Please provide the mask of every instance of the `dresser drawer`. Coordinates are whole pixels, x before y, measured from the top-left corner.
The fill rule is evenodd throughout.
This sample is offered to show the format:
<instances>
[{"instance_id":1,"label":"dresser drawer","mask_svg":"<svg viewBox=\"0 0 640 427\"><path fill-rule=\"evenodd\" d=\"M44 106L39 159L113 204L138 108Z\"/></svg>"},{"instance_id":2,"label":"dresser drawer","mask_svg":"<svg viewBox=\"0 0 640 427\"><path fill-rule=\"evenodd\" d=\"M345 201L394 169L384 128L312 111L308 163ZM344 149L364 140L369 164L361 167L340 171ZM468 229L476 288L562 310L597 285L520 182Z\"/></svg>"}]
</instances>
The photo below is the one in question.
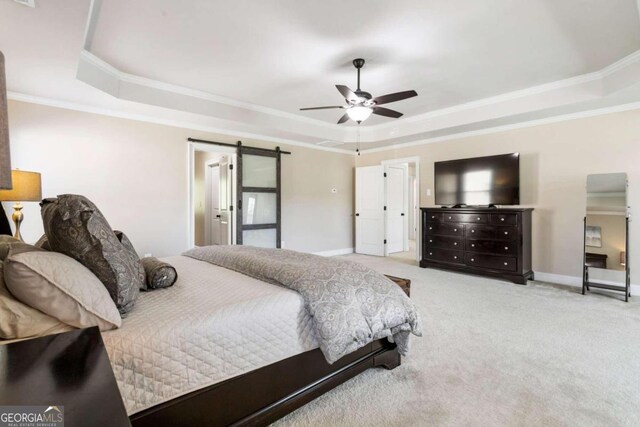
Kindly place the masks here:
<instances>
[{"instance_id":1,"label":"dresser drawer","mask_svg":"<svg viewBox=\"0 0 640 427\"><path fill-rule=\"evenodd\" d=\"M430 235L426 237L424 244L426 248L437 248L458 250L462 250L464 246L464 240L462 237Z\"/></svg>"},{"instance_id":2,"label":"dresser drawer","mask_svg":"<svg viewBox=\"0 0 640 427\"><path fill-rule=\"evenodd\" d=\"M487 253L503 255L510 255L517 256L517 245L513 244L516 242L490 240L466 240L465 247L466 251L477 253Z\"/></svg>"},{"instance_id":3,"label":"dresser drawer","mask_svg":"<svg viewBox=\"0 0 640 427\"><path fill-rule=\"evenodd\" d=\"M465 227L465 238L470 239L468 238L477 239L492 239L495 237L495 233L496 227L484 225L478 225L466 224Z\"/></svg>"},{"instance_id":4,"label":"dresser drawer","mask_svg":"<svg viewBox=\"0 0 640 427\"><path fill-rule=\"evenodd\" d=\"M492 213L490 220L491 224L500 225L517 225L518 221L518 215L513 213L500 214L498 213Z\"/></svg>"},{"instance_id":5,"label":"dresser drawer","mask_svg":"<svg viewBox=\"0 0 640 427\"><path fill-rule=\"evenodd\" d=\"M428 235L435 235L458 236L464 236L464 225L460 224L434 223L427 223L425 233Z\"/></svg>"},{"instance_id":6,"label":"dresser drawer","mask_svg":"<svg viewBox=\"0 0 640 427\"><path fill-rule=\"evenodd\" d=\"M505 271L517 271L517 258L513 257L508 257L489 255L483 254L467 253L465 256L465 264L469 266Z\"/></svg>"},{"instance_id":7,"label":"dresser drawer","mask_svg":"<svg viewBox=\"0 0 640 427\"><path fill-rule=\"evenodd\" d=\"M485 224L489 223L489 214L481 213L444 213L444 222L469 223L474 223Z\"/></svg>"},{"instance_id":8,"label":"dresser drawer","mask_svg":"<svg viewBox=\"0 0 640 427\"><path fill-rule=\"evenodd\" d=\"M495 236L493 237L497 240L514 240L518 237L518 232L517 227L509 227L506 226L502 227L496 227Z\"/></svg>"},{"instance_id":9,"label":"dresser drawer","mask_svg":"<svg viewBox=\"0 0 640 427\"><path fill-rule=\"evenodd\" d=\"M443 218L443 213L439 212L425 212L425 218L427 222L442 222Z\"/></svg>"},{"instance_id":10,"label":"dresser drawer","mask_svg":"<svg viewBox=\"0 0 640 427\"><path fill-rule=\"evenodd\" d=\"M436 261L449 263L454 264L464 264L464 256L462 251L449 250L432 248L427 248L423 253L423 259L432 261Z\"/></svg>"}]
</instances>

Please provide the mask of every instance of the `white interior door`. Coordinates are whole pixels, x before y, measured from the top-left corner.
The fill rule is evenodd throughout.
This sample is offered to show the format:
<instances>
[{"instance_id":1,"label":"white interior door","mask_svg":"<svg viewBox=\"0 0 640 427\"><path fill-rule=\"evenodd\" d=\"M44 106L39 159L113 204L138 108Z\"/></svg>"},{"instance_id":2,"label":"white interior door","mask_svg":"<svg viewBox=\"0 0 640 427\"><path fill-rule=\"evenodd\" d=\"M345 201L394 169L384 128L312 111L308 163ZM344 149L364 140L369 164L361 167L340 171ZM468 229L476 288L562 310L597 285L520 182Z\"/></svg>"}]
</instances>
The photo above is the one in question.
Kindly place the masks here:
<instances>
[{"instance_id":1,"label":"white interior door","mask_svg":"<svg viewBox=\"0 0 640 427\"><path fill-rule=\"evenodd\" d=\"M210 229L211 231L210 244L217 245L221 245L221 221L220 198L220 165L210 165L211 183L209 189L210 193L211 213L211 225Z\"/></svg>"},{"instance_id":2,"label":"white interior door","mask_svg":"<svg viewBox=\"0 0 640 427\"><path fill-rule=\"evenodd\" d=\"M408 175L406 165L385 165L385 171L387 176L386 181L386 228L387 254L403 251L407 249L408 229L407 205L408 197L407 193Z\"/></svg>"},{"instance_id":3,"label":"white interior door","mask_svg":"<svg viewBox=\"0 0 640 427\"><path fill-rule=\"evenodd\" d=\"M377 166L361 167L356 168L356 253L380 256L385 256L385 227L384 202L385 194L384 169L382 165Z\"/></svg>"},{"instance_id":4,"label":"white interior door","mask_svg":"<svg viewBox=\"0 0 640 427\"><path fill-rule=\"evenodd\" d=\"M219 244L224 245L229 245L232 241L232 213L230 209L232 202L232 185L230 159L225 156L221 158L219 165L219 213L220 217L219 226Z\"/></svg>"}]
</instances>

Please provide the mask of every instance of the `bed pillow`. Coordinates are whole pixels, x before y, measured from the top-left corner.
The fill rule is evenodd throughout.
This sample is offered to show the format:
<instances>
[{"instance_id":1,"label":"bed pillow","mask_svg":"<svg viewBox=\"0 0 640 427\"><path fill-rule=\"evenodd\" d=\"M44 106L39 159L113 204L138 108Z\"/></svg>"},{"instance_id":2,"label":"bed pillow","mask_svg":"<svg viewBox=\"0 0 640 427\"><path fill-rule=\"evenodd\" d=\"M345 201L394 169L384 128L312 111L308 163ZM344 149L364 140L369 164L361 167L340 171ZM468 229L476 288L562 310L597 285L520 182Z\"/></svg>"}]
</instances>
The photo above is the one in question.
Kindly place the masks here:
<instances>
[{"instance_id":1,"label":"bed pillow","mask_svg":"<svg viewBox=\"0 0 640 427\"><path fill-rule=\"evenodd\" d=\"M51 250L46 234L43 234L40 238L34 245L35 246L42 249L49 251Z\"/></svg>"},{"instance_id":2,"label":"bed pillow","mask_svg":"<svg viewBox=\"0 0 640 427\"><path fill-rule=\"evenodd\" d=\"M140 262L118 239L100 210L86 197L77 195L60 195L56 199L43 199L41 212L45 231L51 250L63 253L75 259L92 271L105 286L121 314L124 315L132 309L142 284L140 276Z\"/></svg>"},{"instance_id":3,"label":"bed pillow","mask_svg":"<svg viewBox=\"0 0 640 427\"><path fill-rule=\"evenodd\" d=\"M121 325L121 317L106 288L94 274L77 261L61 253L45 251L29 245L16 245L12 246L4 265L4 279L9 292L19 301L48 315L66 324L79 328L98 326L102 331L116 328Z\"/></svg>"},{"instance_id":4,"label":"bed pillow","mask_svg":"<svg viewBox=\"0 0 640 427\"><path fill-rule=\"evenodd\" d=\"M145 269L133 245L124 232L118 230L114 230L115 234L118 239L129 253L132 259L134 260L138 267L137 273L139 282L144 286L146 282L146 276Z\"/></svg>"},{"instance_id":5,"label":"bed pillow","mask_svg":"<svg viewBox=\"0 0 640 427\"><path fill-rule=\"evenodd\" d=\"M148 290L164 288L172 286L177 281L177 271L173 266L154 257L142 258L142 264L144 267L146 278L145 284L142 290Z\"/></svg>"},{"instance_id":6,"label":"bed pillow","mask_svg":"<svg viewBox=\"0 0 640 427\"><path fill-rule=\"evenodd\" d=\"M0 261L4 261L8 255L8 254L11 244L18 242L20 242L20 240L11 236L5 235L0 235Z\"/></svg>"},{"instance_id":7,"label":"bed pillow","mask_svg":"<svg viewBox=\"0 0 640 427\"><path fill-rule=\"evenodd\" d=\"M22 339L54 334L68 331L75 328L62 322L17 300L9 291L6 286L4 279L3 262L0 262L0 339Z\"/></svg>"}]
</instances>

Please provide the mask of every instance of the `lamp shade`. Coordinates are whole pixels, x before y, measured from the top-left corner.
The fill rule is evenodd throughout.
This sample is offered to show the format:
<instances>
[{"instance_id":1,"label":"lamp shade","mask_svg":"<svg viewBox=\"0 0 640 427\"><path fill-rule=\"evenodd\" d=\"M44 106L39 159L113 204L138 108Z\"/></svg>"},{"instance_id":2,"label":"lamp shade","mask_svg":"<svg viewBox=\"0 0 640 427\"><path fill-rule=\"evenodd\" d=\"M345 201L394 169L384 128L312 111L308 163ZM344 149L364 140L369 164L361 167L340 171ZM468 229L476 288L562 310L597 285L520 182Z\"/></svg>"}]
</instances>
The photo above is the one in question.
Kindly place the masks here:
<instances>
[{"instance_id":1,"label":"lamp shade","mask_svg":"<svg viewBox=\"0 0 640 427\"><path fill-rule=\"evenodd\" d=\"M5 75L4 56L0 50L0 189L12 189L11 172L9 136L8 121L7 93L6 80Z\"/></svg>"},{"instance_id":2,"label":"lamp shade","mask_svg":"<svg viewBox=\"0 0 640 427\"><path fill-rule=\"evenodd\" d=\"M17 170L13 170L11 173L13 184L13 188L10 190L0 190L0 201L39 201L42 199L41 190L41 174L36 172L32 172Z\"/></svg>"},{"instance_id":3,"label":"lamp shade","mask_svg":"<svg viewBox=\"0 0 640 427\"><path fill-rule=\"evenodd\" d=\"M359 123L366 120L372 113L372 108L363 106L351 106L347 111L347 115L353 120Z\"/></svg>"}]
</instances>

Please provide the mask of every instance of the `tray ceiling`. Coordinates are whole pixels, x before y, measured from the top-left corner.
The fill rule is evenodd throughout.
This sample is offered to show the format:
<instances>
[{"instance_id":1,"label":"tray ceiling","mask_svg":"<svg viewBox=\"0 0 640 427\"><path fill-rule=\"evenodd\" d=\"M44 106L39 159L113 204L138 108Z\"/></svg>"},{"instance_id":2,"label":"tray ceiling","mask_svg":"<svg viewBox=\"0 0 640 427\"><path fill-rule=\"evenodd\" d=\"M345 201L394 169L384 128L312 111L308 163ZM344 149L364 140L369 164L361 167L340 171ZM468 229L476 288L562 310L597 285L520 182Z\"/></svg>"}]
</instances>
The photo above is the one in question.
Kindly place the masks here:
<instances>
[{"instance_id":1,"label":"tray ceiling","mask_svg":"<svg viewBox=\"0 0 640 427\"><path fill-rule=\"evenodd\" d=\"M328 140L352 149L356 126L335 126L341 111L299 112L300 107L341 103L341 97L334 87L337 83L355 87L355 72L350 60L363 56L367 61L362 76L362 87L376 95L414 88L420 96L388 106L406 114L399 120L373 116L361 129L363 143L375 148L484 127L483 123L515 123L522 117L537 119L562 111L567 113L638 101L635 80L618 72L637 65L640 46L640 22L636 0L577 0L521 2L510 0L462 2L448 0L358 1L330 0L321 2L279 1L134 1L118 0L64 3L40 0L34 10L6 1L0 2L0 48L15 61L7 61L9 88L20 93L154 116L177 110L182 118L234 133L313 144ZM611 65L624 58L631 58L603 73ZM545 101L530 98L544 92ZM55 80L41 78L48 73Z\"/></svg>"}]
</instances>

